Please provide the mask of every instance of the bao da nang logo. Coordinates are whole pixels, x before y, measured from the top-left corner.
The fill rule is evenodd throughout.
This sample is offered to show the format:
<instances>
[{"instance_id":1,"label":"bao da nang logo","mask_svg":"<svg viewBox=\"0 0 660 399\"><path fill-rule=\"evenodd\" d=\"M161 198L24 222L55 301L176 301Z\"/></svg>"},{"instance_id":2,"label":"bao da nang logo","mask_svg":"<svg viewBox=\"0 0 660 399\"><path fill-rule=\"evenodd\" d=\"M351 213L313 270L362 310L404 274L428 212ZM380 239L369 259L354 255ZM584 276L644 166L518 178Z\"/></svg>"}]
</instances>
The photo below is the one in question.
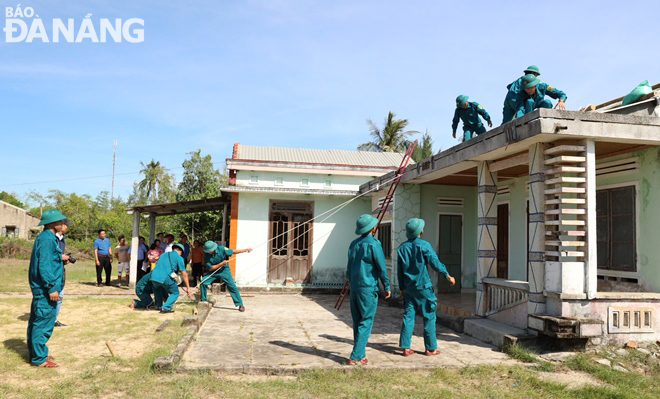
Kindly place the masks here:
<instances>
[{"instance_id":1,"label":"bao da nang logo","mask_svg":"<svg viewBox=\"0 0 660 399\"><path fill-rule=\"evenodd\" d=\"M77 21L71 18L67 19L66 23L61 19L57 18L52 20L52 28L47 30L41 18L37 15L32 7L22 8L19 3L16 7L5 7L5 41L9 43L16 42L29 42L39 41L46 42L61 42L77 43L84 42L104 43L108 41L120 42L139 43L144 41L144 19L131 18L124 21L117 19L111 20L102 18L95 24L91 13Z\"/></svg>"}]
</instances>

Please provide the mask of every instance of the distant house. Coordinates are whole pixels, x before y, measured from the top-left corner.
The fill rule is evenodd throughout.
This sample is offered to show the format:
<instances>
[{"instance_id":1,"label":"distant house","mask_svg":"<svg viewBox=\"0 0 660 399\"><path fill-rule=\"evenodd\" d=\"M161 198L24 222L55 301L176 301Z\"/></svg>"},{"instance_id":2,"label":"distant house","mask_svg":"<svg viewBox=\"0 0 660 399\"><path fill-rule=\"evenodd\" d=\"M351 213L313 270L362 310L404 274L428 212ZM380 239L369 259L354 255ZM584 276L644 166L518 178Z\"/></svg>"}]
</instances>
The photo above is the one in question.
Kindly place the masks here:
<instances>
[{"instance_id":1,"label":"distant house","mask_svg":"<svg viewBox=\"0 0 660 399\"><path fill-rule=\"evenodd\" d=\"M0 201L0 222L1 230L0 235L4 237L30 239L33 235L33 232L37 232L41 230L38 226L40 218L33 215L23 209L3 201Z\"/></svg>"},{"instance_id":2,"label":"distant house","mask_svg":"<svg viewBox=\"0 0 660 399\"><path fill-rule=\"evenodd\" d=\"M369 195L356 198L360 185L398 168L403 158L403 154L354 151L299 149L250 146L234 144L232 157L226 160L230 179L223 192L231 192L230 247L242 249L252 247L253 253L239 255L231 266L238 284L245 286L280 285L284 283L317 287L339 287L344 282L347 246L354 237L355 221L359 215L372 212L373 206ZM389 233L387 229L382 229L383 234Z\"/></svg>"}]
</instances>

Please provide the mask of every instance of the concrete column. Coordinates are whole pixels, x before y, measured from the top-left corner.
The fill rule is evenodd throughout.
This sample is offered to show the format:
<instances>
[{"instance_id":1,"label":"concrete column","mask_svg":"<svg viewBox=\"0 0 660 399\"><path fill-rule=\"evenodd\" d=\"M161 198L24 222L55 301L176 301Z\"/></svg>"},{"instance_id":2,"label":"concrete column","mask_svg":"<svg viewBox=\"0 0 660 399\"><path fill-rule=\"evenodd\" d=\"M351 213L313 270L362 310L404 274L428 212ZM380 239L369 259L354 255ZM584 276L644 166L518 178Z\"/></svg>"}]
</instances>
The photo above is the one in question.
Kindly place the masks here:
<instances>
[{"instance_id":1,"label":"concrete column","mask_svg":"<svg viewBox=\"0 0 660 399\"><path fill-rule=\"evenodd\" d=\"M222 223L221 237L222 245L226 247L227 245L226 239L227 221L227 209L228 207L226 203L225 203L223 208Z\"/></svg>"},{"instance_id":2,"label":"concrete column","mask_svg":"<svg viewBox=\"0 0 660 399\"><path fill-rule=\"evenodd\" d=\"M129 289L134 291L136 285L138 262L139 235L140 213L137 211L133 211L132 235L131 246L132 248L131 253L130 264L129 281L130 279Z\"/></svg>"},{"instance_id":3,"label":"concrete column","mask_svg":"<svg viewBox=\"0 0 660 399\"><path fill-rule=\"evenodd\" d=\"M528 273L529 291L528 314L543 314L546 310L546 300L544 295L545 279L545 208L545 160L544 151L546 147L543 143L532 144L529 150L529 217L528 232L529 236L528 261Z\"/></svg>"},{"instance_id":4,"label":"concrete column","mask_svg":"<svg viewBox=\"0 0 660 399\"><path fill-rule=\"evenodd\" d=\"M586 192L585 196L586 202L586 237L585 276L585 289L588 299L592 299L596 297L597 289L597 242L596 209L596 177L595 140L585 140L585 154L586 160L585 164L586 170Z\"/></svg>"},{"instance_id":5,"label":"concrete column","mask_svg":"<svg viewBox=\"0 0 660 399\"><path fill-rule=\"evenodd\" d=\"M479 163L478 170L478 255L476 306L477 315L485 316L487 309L487 301L484 288L483 279L487 277L497 277L497 207L496 203L497 189L497 174L490 171L488 163L484 161Z\"/></svg>"},{"instance_id":6,"label":"concrete column","mask_svg":"<svg viewBox=\"0 0 660 399\"><path fill-rule=\"evenodd\" d=\"M149 217L149 240L147 244L149 246L154 242L155 238L155 225L156 217L154 214L150 214Z\"/></svg>"},{"instance_id":7,"label":"concrete column","mask_svg":"<svg viewBox=\"0 0 660 399\"><path fill-rule=\"evenodd\" d=\"M401 184L395 192L392 207L393 211L392 220L392 250L394 255L399 246L407 240L405 228L407 221L412 218L419 218L421 210L421 200L420 198L421 186L416 184ZM395 297L399 297L399 287L397 279L397 256L392 255L392 270L387 270L390 278L392 292Z\"/></svg>"}]
</instances>

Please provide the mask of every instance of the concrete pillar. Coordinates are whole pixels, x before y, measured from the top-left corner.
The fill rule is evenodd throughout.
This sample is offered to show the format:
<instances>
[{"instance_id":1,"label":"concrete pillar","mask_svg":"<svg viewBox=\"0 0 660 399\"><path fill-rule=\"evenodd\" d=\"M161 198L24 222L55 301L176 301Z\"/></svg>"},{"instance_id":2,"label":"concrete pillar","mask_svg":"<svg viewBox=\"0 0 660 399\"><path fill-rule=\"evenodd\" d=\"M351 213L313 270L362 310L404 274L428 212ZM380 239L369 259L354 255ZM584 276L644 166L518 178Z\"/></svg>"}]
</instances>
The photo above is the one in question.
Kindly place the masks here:
<instances>
[{"instance_id":1,"label":"concrete pillar","mask_svg":"<svg viewBox=\"0 0 660 399\"><path fill-rule=\"evenodd\" d=\"M222 245L226 247L227 245L226 239L227 221L227 209L228 207L226 203L225 203L223 208L222 223L221 237Z\"/></svg>"},{"instance_id":2,"label":"concrete pillar","mask_svg":"<svg viewBox=\"0 0 660 399\"><path fill-rule=\"evenodd\" d=\"M546 310L546 300L544 295L545 279L545 208L545 168L545 160L544 151L546 147L543 143L532 144L529 150L529 217L528 232L529 236L528 261L528 273L529 291L528 314L543 314Z\"/></svg>"},{"instance_id":3,"label":"concrete pillar","mask_svg":"<svg viewBox=\"0 0 660 399\"><path fill-rule=\"evenodd\" d=\"M137 276L138 260L139 236L139 231L140 213L137 211L133 211L132 235L131 244L132 249L131 250L130 267L129 278L130 282L129 286L129 290L135 290Z\"/></svg>"},{"instance_id":4,"label":"concrete pillar","mask_svg":"<svg viewBox=\"0 0 660 399\"><path fill-rule=\"evenodd\" d=\"M392 220L392 249L393 253L392 260L392 270L387 270L390 278L392 292L395 297L399 297L399 287L397 279L397 259L396 252L399 246L407 240L405 228L407 221L412 218L419 218L421 214L421 200L420 198L421 186L416 184L401 184L395 192L392 207L393 211Z\"/></svg>"},{"instance_id":5,"label":"concrete pillar","mask_svg":"<svg viewBox=\"0 0 660 399\"><path fill-rule=\"evenodd\" d=\"M154 214L150 214L149 217L149 240L147 244L149 246L154 242L155 238L155 225L156 217Z\"/></svg>"},{"instance_id":6,"label":"concrete pillar","mask_svg":"<svg viewBox=\"0 0 660 399\"><path fill-rule=\"evenodd\" d=\"M485 316L487 309L487 300L484 288L483 279L487 277L497 277L497 207L496 203L497 189L497 174L490 171L488 163L482 160L478 167L478 260L477 275L476 310L478 315Z\"/></svg>"},{"instance_id":7,"label":"concrete pillar","mask_svg":"<svg viewBox=\"0 0 660 399\"><path fill-rule=\"evenodd\" d=\"M586 160L585 164L586 170L586 192L585 196L586 202L586 244L587 250L585 258L585 289L588 299L592 299L596 297L597 289L597 242L596 209L596 177L595 140L585 140L585 154Z\"/></svg>"}]
</instances>

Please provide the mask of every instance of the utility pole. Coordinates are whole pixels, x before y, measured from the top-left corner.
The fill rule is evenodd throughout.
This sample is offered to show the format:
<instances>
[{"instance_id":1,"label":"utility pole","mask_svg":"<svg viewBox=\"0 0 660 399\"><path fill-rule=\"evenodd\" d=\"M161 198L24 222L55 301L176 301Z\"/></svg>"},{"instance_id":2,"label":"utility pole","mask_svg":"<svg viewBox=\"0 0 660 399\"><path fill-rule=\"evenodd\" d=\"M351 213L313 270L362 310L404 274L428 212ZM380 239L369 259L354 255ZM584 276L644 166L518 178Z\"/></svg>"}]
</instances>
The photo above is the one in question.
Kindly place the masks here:
<instances>
[{"instance_id":1,"label":"utility pole","mask_svg":"<svg viewBox=\"0 0 660 399\"><path fill-rule=\"evenodd\" d=\"M113 200L114 196L114 177L115 173L116 155L117 141L115 138L114 142L113 157L112 176L112 182L111 197L111 201Z\"/></svg>"}]
</instances>

